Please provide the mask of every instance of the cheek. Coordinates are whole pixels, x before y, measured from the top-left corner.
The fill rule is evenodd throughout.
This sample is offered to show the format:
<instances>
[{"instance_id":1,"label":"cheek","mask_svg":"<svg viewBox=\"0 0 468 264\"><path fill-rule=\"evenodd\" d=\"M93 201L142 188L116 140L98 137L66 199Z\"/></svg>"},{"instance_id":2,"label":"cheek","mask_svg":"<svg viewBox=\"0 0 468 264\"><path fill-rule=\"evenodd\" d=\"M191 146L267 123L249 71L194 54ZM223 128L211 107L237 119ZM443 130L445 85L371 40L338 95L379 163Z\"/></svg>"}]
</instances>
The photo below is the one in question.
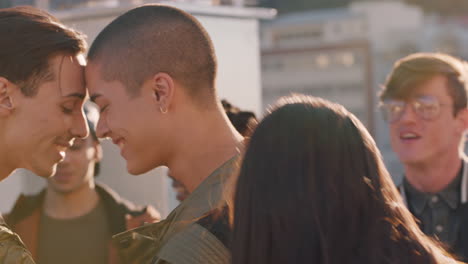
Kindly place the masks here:
<instances>
[{"instance_id":1,"label":"cheek","mask_svg":"<svg viewBox=\"0 0 468 264\"><path fill-rule=\"evenodd\" d=\"M141 130L146 130L148 123L147 113L139 111L122 111L121 113L117 113L113 114L111 118L109 118L109 126L117 129L119 133L122 133L122 135L127 135L127 133L134 134L138 136L137 134L141 133ZM131 107L133 106L128 106Z\"/></svg>"},{"instance_id":2,"label":"cheek","mask_svg":"<svg viewBox=\"0 0 468 264\"><path fill-rule=\"evenodd\" d=\"M399 137L399 132L398 128L394 125L390 125L389 130L389 134L391 141L394 141L398 139Z\"/></svg>"},{"instance_id":3,"label":"cheek","mask_svg":"<svg viewBox=\"0 0 468 264\"><path fill-rule=\"evenodd\" d=\"M427 123L426 126L427 131L429 132L432 138L432 140L436 140L441 138L450 136L452 137L457 133L457 129L456 124L454 121L448 121L440 120L439 122Z\"/></svg>"},{"instance_id":4,"label":"cheek","mask_svg":"<svg viewBox=\"0 0 468 264\"><path fill-rule=\"evenodd\" d=\"M454 123L454 132L455 136L459 136L465 133L466 132L466 128L463 121L461 120L455 120Z\"/></svg>"},{"instance_id":5,"label":"cheek","mask_svg":"<svg viewBox=\"0 0 468 264\"><path fill-rule=\"evenodd\" d=\"M114 109L106 111L101 115L101 117L105 122L110 129L117 129L122 127L122 124L125 124L124 120L125 121L127 113L123 112L117 111Z\"/></svg>"},{"instance_id":6,"label":"cheek","mask_svg":"<svg viewBox=\"0 0 468 264\"><path fill-rule=\"evenodd\" d=\"M43 116L34 123L36 123L37 131L45 136L57 136L61 134L65 131L66 131L66 123L70 118L64 116L60 114L55 113L47 116Z\"/></svg>"},{"instance_id":7,"label":"cheek","mask_svg":"<svg viewBox=\"0 0 468 264\"><path fill-rule=\"evenodd\" d=\"M459 136L455 135L457 134L456 129L453 122L436 122L438 123L426 124L426 135L425 133L426 138L425 143L428 148L444 148L455 145L458 145Z\"/></svg>"}]
</instances>

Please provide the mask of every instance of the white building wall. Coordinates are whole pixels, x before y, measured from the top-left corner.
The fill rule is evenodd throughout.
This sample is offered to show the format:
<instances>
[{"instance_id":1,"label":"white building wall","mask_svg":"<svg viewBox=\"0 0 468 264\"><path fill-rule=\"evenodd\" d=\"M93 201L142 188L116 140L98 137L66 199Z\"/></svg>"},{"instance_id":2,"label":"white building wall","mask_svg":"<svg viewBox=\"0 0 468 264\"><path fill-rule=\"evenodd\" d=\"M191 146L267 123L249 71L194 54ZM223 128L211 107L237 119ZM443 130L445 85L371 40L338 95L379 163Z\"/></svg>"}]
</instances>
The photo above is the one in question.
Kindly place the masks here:
<instances>
[{"instance_id":1,"label":"white building wall","mask_svg":"<svg viewBox=\"0 0 468 264\"><path fill-rule=\"evenodd\" d=\"M22 189L25 184L24 182L24 178L18 175L11 175L11 176L1 181L0 186L0 192L1 196L0 201L0 212L4 212L8 211L14 202L17 198L18 194L20 193Z\"/></svg>"},{"instance_id":2,"label":"white building wall","mask_svg":"<svg viewBox=\"0 0 468 264\"><path fill-rule=\"evenodd\" d=\"M420 8L414 7L398 1L385 0L383 1L369 1L355 2L350 6L350 10L365 17L367 26L367 37L371 45L373 72L374 79L373 87L375 119L375 130L374 137L381 151L386 165L395 181L399 183L402 173L402 167L398 159L392 150L389 141L388 125L383 121L381 113L377 107L378 103L377 96L380 90L381 85L384 84L386 77L391 70L395 61L409 53L417 51L419 43L416 38L422 33L424 22L424 13Z\"/></svg>"},{"instance_id":3,"label":"white building wall","mask_svg":"<svg viewBox=\"0 0 468 264\"><path fill-rule=\"evenodd\" d=\"M423 11L419 8L410 6L402 2L387 0L382 1L360 1L352 3L350 7L350 11L362 15L366 18L368 35L373 45L374 50L381 50L387 48L387 39L392 37L391 33L420 30L424 17Z\"/></svg>"},{"instance_id":4,"label":"white building wall","mask_svg":"<svg viewBox=\"0 0 468 264\"><path fill-rule=\"evenodd\" d=\"M368 112L371 103L368 99L369 85L368 80L370 76L367 61L368 52L366 19L361 14L355 14L343 8L330 10L301 12L280 17L274 21L262 23L262 46L263 105L267 106L276 101L278 97L294 93L301 93L325 98L342 104L355 114L372 130L372 112Z\"/></svg>"}]
</instances>

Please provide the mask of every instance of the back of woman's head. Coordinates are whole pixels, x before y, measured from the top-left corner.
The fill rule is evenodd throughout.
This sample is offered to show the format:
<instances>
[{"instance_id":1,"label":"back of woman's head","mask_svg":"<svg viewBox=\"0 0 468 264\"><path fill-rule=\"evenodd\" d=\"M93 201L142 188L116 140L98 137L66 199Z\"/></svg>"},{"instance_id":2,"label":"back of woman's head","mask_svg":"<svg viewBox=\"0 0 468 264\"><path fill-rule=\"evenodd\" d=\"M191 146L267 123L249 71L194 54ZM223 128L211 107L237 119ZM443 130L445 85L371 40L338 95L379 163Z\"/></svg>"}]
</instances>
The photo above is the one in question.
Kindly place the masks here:
<instances>
[{"instance_id":1,"label":"back of woman's head","mask_svg":"<svg viewBox=\"0 0 468 264\"><path fill-rule=\"evenodd\" d=\"M413 242L423 237L410 215L404 207L390 178L383 165L374 142L362 124L354 116L341 106L321 99L303 96L292 96L280 100L276 107L257 127L246 151L236 188L234 210L234 231L232 248L233 264L293 263L432 263L431 249L423 243Z\"/></svg>"}]
</instances>

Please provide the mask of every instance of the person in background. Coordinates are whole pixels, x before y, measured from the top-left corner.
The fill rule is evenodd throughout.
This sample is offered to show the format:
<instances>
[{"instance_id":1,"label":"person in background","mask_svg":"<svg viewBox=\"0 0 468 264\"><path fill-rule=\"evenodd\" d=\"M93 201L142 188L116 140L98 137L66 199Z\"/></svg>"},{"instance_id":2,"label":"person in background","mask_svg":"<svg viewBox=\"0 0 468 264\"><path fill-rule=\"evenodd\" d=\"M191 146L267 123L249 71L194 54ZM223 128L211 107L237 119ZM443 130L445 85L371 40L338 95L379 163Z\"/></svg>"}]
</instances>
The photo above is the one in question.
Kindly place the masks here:
<instances>
[{"instance_id":1,"label":"person in background","mask_svg":"<svg viewBox=\"0 0 468 264\"><path fill-rule=\"evenodd\" d=\"M465 143L465 132L468 126L467 93L467 69L462 61L449 55L437 53L420 53L410 55L396 62L392 71L389 75L380 96L381 106L385 119L388 123L391 146L404 167L404 177L399 189L408 208L419 221L421 229L427 234L443 242L449 251L468 261L468 221L468 166L463 150Z\"/></svg>"},{"instance_id":2,"label":"person in background","mask_svg":"<svg viewBox=\"0 0 468 264\"><path fill-rule=\"evenodd\" d=\"M102 149L99 141L95 133L95 129L99 116L97 109L89 101L85 106L85 114L91 135L84 139L77 139L67 151L64 160L58 164L55 175L47 180L47 187L38 194L30 196L21 195L16 202L12 210L5 218L7 223L23 240L37 263L52 264L56 263L79 264L85 263L90 264L108 264L124 263L119 260L117 252L110 243L112 235L140 226L146 223L151 223L161 219L159 214L152 206L138 207L122 198L110 188L102 184L95 183L95 177L99 174Z\"/></svg>"},{"instance_id":3,"label":"person in background","mask_svg":"<svg viewBox=\"0 0 468 264\"><path fill-rule=\"evenodd\" d=\"M296 95L280 99L271 112L260 122L250 140L238 176L234 198L233 231L231 243L233 264L315 263L320 264L362 263L370 264L399 263L425 264L434 263L457 263L440 248L422 233L412 216L405 206L383 163L379 152L371 136L359 120L342 106L319 98Z\"/></svg>"},{"instance_id":4,"label":"person in background","mask_svg":"<svg viewBox=\"0 0 468 264\"><path fill-rule=\"evenodd\" d=\"M250 136L257 124L257 119L254 113L250 111L244 111L233 105L224 98L221 102L225 112L229 119L231 123L239 133L245 137Z\"/></svg>"}]
</instances>

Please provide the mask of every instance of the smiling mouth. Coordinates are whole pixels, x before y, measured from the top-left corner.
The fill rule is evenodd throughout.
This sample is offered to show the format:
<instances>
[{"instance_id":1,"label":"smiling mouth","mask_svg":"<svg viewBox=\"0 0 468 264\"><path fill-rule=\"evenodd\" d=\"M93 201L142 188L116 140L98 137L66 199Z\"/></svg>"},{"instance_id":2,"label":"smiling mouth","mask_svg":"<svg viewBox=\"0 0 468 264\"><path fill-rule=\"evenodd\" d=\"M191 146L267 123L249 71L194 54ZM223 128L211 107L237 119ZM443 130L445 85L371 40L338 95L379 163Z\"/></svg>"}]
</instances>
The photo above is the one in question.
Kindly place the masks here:
<instances>
[{"instance_id":1,"label":"smiling mouth","mask_svg":"<svg viewBox=\"0 0 468 264\"><path fill-rule=\"evenodd\" d=\"M67 146L61 145L56 144L56 147L59 152L67 152L65 151L69 148Z\"/></svg>"},{"instance_id":2,"label":"smiling mouth","mask_svg":"<svg viewBox=\"0 0 468 264\"><path fill-rule=\"evenodd\" d=\"M74 141L58 141L54 143L54 145L56 149L59 153L60 157L61 155L61 160L63 160L65 158L66 152L72 145L72 142Z\"/></svg>"},{"instance_id":3,"label":"smiling mouth","mask_svg":"<svg viewBox=\"0 0 468 264\"><path fill-rule=\"evenodd\" d=\"M72 175L71 173L67 172L58 172L60 171L56 172L54 176L53 177L54 181L58 183L63 183L67 182L71 179Z\"/></svg>"},{"instance_id":4,"label":"smiling mouth","mask_svg":"<svg viewBox=\"0 0 468 264\"><path fill-rule=\"evenodd\" d=\"M114 139L112 140L114 144L118 146L119 148L123 148L124 144L124 142L123 138L117 138L119 139Z\"/></svg>"},{"instance_id":5,"label":"smiling mouth","mask_svg":"<svg viewBox=\"0 0 468 264\"><path fill-rule=\"evenodd\" d=\"M401 133L400 135L400 139L403 140L416 140L421 138L422 137L414 133L410 132L405 132L407 133Z\"/></svg>"}]
</instances>

